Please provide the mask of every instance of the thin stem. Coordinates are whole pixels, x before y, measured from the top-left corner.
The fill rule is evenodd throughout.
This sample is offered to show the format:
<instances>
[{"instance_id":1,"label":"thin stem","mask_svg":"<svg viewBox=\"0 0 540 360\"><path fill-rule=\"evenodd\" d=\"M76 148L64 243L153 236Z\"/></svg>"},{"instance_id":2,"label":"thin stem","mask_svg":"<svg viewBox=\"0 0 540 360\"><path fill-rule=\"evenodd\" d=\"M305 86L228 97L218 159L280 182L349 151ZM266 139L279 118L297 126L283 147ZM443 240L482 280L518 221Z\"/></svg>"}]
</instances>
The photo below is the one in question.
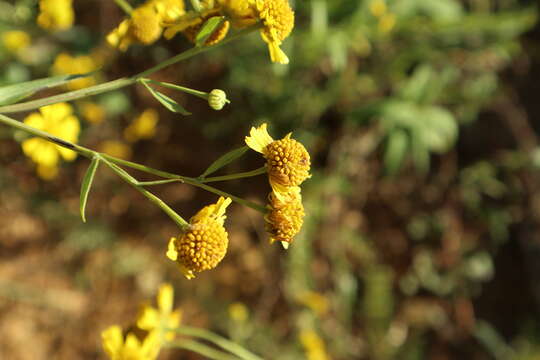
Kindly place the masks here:
<instances>
[{"instance_id":1,"label":"thin stem","mask_svg":"<svg viewBox=\"0 0 540 360\"><path fill-rule=\"evenodd\" d=\"M239 357L244 360L263 360L260 357L252 353L240 345L229 340L204 329L196 328L194 327L182 326L173 330L178 333L184 335L195 337L206 340Z\"/></svg>"},{"instance_id":2,"label":"thin stem","mask_svg":"<svg viewBox=\"0 0 540 360\"><path fill-rule=\"evenodd\" d=\"M218 350L212 348L204 344L191 340L184 339L175 341L168 344L169 347L179 348L191 351L202 355L210 359L217 360L238 360L238 357L230 355Z\"/></svg>"},{"instance_id":3,"label":"thin stem","mask_svg":"<svg viewBox=\"0 0 540 360\"><path fill-rule=\"evenodd\" d=\"M17 129L51 142L63 147L74 151L86 157L91 159L97 154L104 160L114 164L128 167L164 178L183 182L203 189L221 196L229 197L236 202L254 209L266 214L266 210L263 206L230 194L202 183L197 179L183 176L159 170L140 164L121 159L102 153L97 152L89 149L66 141L41 130L36 129L16 120L10 118L4 115L0 114L0 123L13 127Z\"/></svg>"},{"instance_id":4,"label":"thin stem","mask_svg":"<svg viewBox=\"0 0 540 360\"><path fill-rule=\"evenodd\" d=\"M262 24L257 24L249 28L244 29L216 44L208 46L196 47L189 49L151 68L129 78L122 78L101 84L41 99L10 105L0 107L0 113L12 113L32 110L44 106L56 103L74 100L91 96L118 89L136 83L138 80L176 63L187 59L196 55L218 47L230 42L242 36L250 33L260 28Z\"/></svg>"},{"instance_id":5,"label":"thin stem","mask_svg":"<svg viewBox=\"0 0 540 360\"><path fill-rule=\"evenodd\" d=\"M128 15L131 15L133 8L127 1L123 0L114 0L117 5Z\"/></svg>"},{"instance_id":6,"label":"thin stem","mask_svg":"<svg viewBox=\"0 0 540 360\"><path fill-rule=\"evenodd\" d=\"M205 183L232 180L244 178L256 176L267 173L267 168L264 166L262 167L251 171L238 173L229 175L220 176L204 178L200 180L201 183Z\"/></svg>"},{"instance_id":7,"label":"thin stem","mask_svg":"<svg viewBox=\"0 0 540 360\"><path fill-rule=\"evenodd\" d=\"M174 84L163 82L157 81L150 79L144 78L139 80L152 83L163 87L181 91L201 98L207 100L209 94L206 92L204 92L189 88Z\"/></svg>"},{"instance_id":8,"label":"thin stem","mask_svg":"<svg viewBox=\"0 0 540 360\"><path fill-rule=\"evenodd\" d=\"M187 221L186 221L178 214L164 202L158 197L144 188L139 182L126 172L115 164L111 163L107 160L103 159L106 165L107 165L120 177L124 180L131 185L152 202L163 210L181 229L186 229L189 225Z\"/></svg>"}]
</instances>

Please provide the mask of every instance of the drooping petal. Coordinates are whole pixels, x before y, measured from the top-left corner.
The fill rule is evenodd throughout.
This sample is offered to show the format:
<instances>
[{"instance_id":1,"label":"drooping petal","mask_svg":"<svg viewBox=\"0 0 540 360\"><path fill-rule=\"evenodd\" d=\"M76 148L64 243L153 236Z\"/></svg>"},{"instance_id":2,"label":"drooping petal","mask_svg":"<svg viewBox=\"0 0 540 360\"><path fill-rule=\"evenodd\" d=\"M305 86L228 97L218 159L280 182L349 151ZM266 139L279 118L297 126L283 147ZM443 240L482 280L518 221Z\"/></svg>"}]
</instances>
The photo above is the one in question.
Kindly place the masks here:
<instances>
[{"instance_id":1,"label":"drooping petal","mask_svg":"<svg viewBox=\"0 0 540 360\"><path fill-rule=\"evenodd\" d=\"M267 128L267 124L263 123L259 128L252 127L250 131L250 136L245 136L245 141L248 147L260 153L263 153L264 149L275 140L268 134Z\"/></svg>"},{"instance_id":2,"label":"drooping petal","mask_svg":"<svg viewBox=\"0 0 540 360\"><path fill-rule=\"evenodd\" d=\"M118 358L118 354L120 353L123 346L123 342L122 331L120 327L116 325L114 325L104 330L101 334L103 347L106 352L109 356L109 357L113 359Z\"/></svg>"}]
</instances>

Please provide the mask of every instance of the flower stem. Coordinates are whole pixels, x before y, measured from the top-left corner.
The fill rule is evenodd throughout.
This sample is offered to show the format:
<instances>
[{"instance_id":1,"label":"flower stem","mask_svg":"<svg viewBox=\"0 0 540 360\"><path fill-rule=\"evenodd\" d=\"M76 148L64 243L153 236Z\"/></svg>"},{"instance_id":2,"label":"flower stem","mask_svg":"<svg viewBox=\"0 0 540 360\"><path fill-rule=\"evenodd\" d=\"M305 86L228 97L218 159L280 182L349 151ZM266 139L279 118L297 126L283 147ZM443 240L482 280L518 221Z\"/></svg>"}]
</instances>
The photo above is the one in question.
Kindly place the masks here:
<instances>
[{"instance_id":1,"label":"flower stem","mask_svg":"<svg viewBox=\"0 0 540 360\"><path fill-rule=\"evenodd\" d=\"M126 0L114 0L117 5L128 15L131 15L133 8Z\"/></svg>"},{"instance_id":2,"label":"flower stem","mask_svg":"<svg viewBox=\"0 0 540 360\"><path fill-rule=\"evenodd\" d=\"M228 175L212 177L205 178L200 180L201 183L205 183L232 180L244 178L256 176L267 173L267 169L265 165L262 167L251 171L245 172L244 172Z\"/></svg>"},{"instance_id":3,"label":"flower stem","mask_svg":"<svg viewBox=\"0 0 540 360\"><path fill-rule=\"evenodd\" d=\"M187 50L147 70L128 78L122 78L82 89L69 92L40 99L0 107L0 113L12 113L32 110L44 106L61 102L69 101L87 97L118 89L134 84L140 79L152 74L164 68L202 53L230 42L242 36L250 33L260 28L262 24L257 24L253 26L242 30L216 44L208 46L196 47Z\"/></svg>"},{"instance_id":4,"label":"flower stem","mask_svg":"<svg viewBox=\"0 0 540 360\"><path fill-rule=\"evenodd\" d=\"M41 130L36 129L16 120L10 118L4 115L0 114L0 123L7 125L63 147L74 151L90 159L97 155L101 157L102 159L114 164L128 167L151 174L167 179L172 179L186 183L203 189L218 195L229 197L236 202L254 209L262 213L266 213L265 207L242 198L232 195L228 193L207 185L195 178L183 176L159 170L140 164L121 159L80 146L66 141ZM139 183L140 187L144 186Z\"/></svg>"},{"instance_id":5,"label":"flower stem","mask_svg":"<svg viewBox=\"0 0 540 360\"><path fill-rule=\"evenodd\" d=\"M151 79L145 78L141 78L140 81L153 83L163 87L181 91L198 97L207 100L209 95L207 92L200 91L193 89L174 84L164 82L156 81Z\"/></svg>"}]
</instances>

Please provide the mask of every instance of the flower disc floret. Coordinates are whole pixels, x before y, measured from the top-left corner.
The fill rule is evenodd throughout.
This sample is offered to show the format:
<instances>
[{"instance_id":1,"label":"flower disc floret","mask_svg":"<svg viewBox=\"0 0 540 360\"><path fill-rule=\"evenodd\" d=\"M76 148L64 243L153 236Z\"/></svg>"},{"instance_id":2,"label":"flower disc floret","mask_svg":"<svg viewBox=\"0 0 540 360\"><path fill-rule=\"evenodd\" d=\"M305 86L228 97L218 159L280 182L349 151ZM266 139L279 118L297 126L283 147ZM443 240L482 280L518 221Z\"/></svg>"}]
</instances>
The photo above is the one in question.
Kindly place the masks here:
<instances>
[{"instance_id":1,"label":"flower disc floret","mask_svg":"<svg viewBox=\"0 0 540 360\"><path fill-rule=\"evenodd\" d=\"M271 243L278 241L287 243L287 245L293 241L294 237L298 234L302 227L305 214L299 187L295 187L290 189L289 193L282 197L277 197L273 191L269 196L268 212L265 217L266 223L266 230L269 234Z\"/></svg>"},{"instance_id":2,"label":"flower disc floret","mask_svg":"<svg viewBox=\"0 0 540 360\"><path fill-rule=\"evenodd\" d=\"M200 210L195 216L190 219L189 225L178 238L171 238L167 254L167 257L179 264L181 270L188 279L195 278L194 273L215 268L224 257L226 253L228 245L228 234L224 227L225 213L227 206L231 203L231 199L221 197L216 204L209 205Z\"/></svg>"}]
</instances>

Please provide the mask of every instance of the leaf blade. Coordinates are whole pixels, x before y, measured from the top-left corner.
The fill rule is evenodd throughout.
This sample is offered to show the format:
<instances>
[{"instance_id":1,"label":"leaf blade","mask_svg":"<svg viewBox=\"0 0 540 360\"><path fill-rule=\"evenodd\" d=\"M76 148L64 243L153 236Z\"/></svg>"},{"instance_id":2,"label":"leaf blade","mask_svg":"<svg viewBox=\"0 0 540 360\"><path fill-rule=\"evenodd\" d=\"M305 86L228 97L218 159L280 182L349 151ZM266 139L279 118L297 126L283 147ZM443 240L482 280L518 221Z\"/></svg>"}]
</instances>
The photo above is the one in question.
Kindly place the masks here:
<instances>
[{"instance_id":1,"label":"leaf blade","mask_svg":"<svg viewBox=\"0 0 540 360\"><path fill-rule=\"evenodd\" d=\"M80 196L80 204L79 208L81 217L83 222L87 222L86 221L85 211L89 193L100 161L100 157L95 155L92 159L90 164L86 172L82 182Z\"/></svg>"},{"instance_id":2,"label":"leaf blade","mask_svg":"<svg viewBox=\"0 0 540 360\"><path fill-rule=\"evenodd\" d=\"M206 21L201 29L196 36L195 41L196 46L199 47L204 46L208 38L214 34L224 21L225 17L223 16L215 16L210 18Z\"/></svg>"},{"instance_id":3,"label":"leaf blade","mask_svg":"<svg viewBox=\"0 0 540 360\"><path fill-rule=\"evenodd\" d=\"M203 178L211 174L232 162L242 156L248 149L247 145L243 147L238 148L228 152L220 157L211 164L203 173L200 177Z\"/></svg>"},{"instance_id":4,"label":"leaf blade","mask_svg":"<svg viewBox=\"0 0 540 360\"><path fill-rule=\"evenodd\" d=\"M157 100L167 109L172 112L181 114L186 116L192 114L174 100L165 95L149 86L145 81L141 82L154 97Z\"/></svg>"}]
</instances>

